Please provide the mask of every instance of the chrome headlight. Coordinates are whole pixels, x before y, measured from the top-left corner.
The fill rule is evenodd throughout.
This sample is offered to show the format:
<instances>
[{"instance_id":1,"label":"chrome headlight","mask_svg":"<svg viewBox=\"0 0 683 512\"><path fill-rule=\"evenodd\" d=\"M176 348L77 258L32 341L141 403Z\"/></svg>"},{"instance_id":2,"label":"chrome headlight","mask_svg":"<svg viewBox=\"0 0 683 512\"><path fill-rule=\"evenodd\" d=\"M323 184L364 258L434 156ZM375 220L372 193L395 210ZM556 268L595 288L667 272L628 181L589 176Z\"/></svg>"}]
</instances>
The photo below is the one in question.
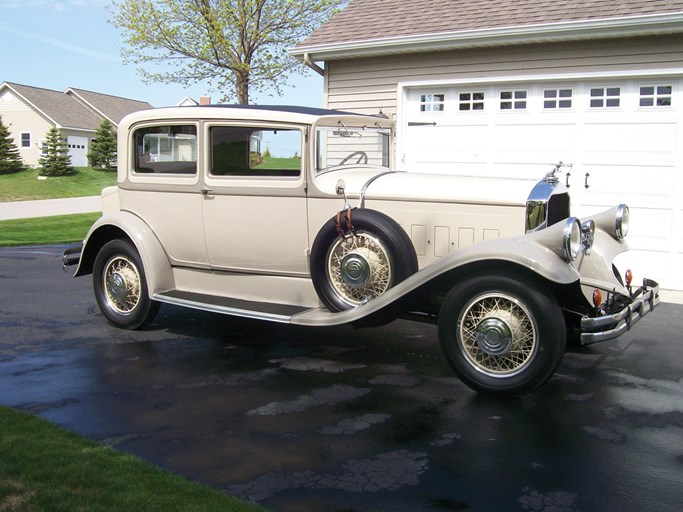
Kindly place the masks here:
<instances>
[{"instance_id":1,"label":"chrome headlight","mask_svg":"<svg viewBox=\"0 0 683 512\"><path fill-rule=\"evenodd\" d=\"M581 225L578 219L574 217L569 217L565 222L563 234L563 253L566 260L570 262L575 260L578 256L582 247L582 230Z\"/></svg>"},{"instance_id":2,"label":"chrome headlight","mask_svg":"<svg viewBox=\"0 0 683 512\"><path fill-rule=\"evenodd\" d=\"M617 209L615 224L615 229L616 235L618 239L623 240L628 233L629 225L630 212L628 206L624 204L620 204Z\"/></svg>"}]
</instances>

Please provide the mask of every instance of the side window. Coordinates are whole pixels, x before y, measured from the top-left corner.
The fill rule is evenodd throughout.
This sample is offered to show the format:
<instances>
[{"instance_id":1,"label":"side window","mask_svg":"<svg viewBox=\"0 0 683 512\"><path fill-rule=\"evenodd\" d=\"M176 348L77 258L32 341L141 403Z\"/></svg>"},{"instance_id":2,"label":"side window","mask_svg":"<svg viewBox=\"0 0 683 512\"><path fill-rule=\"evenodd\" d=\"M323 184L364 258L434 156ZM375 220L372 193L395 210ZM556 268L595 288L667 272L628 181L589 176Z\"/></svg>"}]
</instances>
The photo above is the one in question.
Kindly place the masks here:
<instances>
[{"instance_id":1,"label":"side window","mask_svg":"<svg viewBox=\"0 0 683 512\"><path fill-rule=\"evenodd\" d=\"M21 147L30 147L31 145L31 134L29 133L21 133Z\"/></svg>"},{"instance_id":2,"label":"side window","mask_svg":"<svg viewBox=\"0 0 683 512\"><path fill-rule=\"evenodd\" d=\"M135 148L135 173L143 173L177 174L188 175L197 174L197 128L193 125L162 125L136 129L133 136Z\"/></svg>"},{"instance_id":3,"label":"side window","mask_svg":"<svg viewBox=\"0 0 683 512\"><path fill-rule=\"evenodd\" d=\"M301 131L294 129L271 129L259 127L227 126L212 126L210 130L211 151L210 160L210 174L216 176L277 176L296 177L301 175Z\"/></svg>"}]
</instances>

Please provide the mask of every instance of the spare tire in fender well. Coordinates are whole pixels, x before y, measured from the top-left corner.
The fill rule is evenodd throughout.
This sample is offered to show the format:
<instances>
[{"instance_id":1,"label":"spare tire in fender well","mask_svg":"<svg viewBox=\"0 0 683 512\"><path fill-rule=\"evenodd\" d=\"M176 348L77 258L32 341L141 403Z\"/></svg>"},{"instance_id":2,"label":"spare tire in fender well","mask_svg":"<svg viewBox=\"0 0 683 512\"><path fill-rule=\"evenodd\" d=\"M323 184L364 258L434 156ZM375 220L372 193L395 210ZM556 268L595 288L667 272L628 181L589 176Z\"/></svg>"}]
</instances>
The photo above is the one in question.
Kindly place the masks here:
<instances>
[{"instance_id":1,"label":"spare tire in fender well","mask_svg":"<svg viewBox=\"0 0 683 512\"><path fill-rule=\"evenodd\" d=\"M312 281L320 299L331 311L342 311L356 307L380 295L388 289L415 273L418 268L417 257L412 241L400 225L390 217L376 210L355 208L351 210L345 210L329 220L322 226L312 246L310 264Z\"/></svg>"}]
</instances>

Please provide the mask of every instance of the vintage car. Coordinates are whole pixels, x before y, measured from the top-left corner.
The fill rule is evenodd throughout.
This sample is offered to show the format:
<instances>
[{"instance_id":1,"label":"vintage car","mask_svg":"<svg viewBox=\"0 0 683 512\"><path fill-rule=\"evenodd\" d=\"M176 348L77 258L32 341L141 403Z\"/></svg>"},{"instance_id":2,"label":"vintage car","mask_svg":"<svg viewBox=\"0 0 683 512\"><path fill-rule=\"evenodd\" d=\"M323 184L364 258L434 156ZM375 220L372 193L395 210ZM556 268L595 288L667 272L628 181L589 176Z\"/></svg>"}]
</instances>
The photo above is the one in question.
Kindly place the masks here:
<instances>
[{"instance_id":1,"label":"vintage car","mask_svg":"<svg viewBox=\"0 0 683 512\"><path fill-rule=\"evenodd\" d=\"M554 374L569 341L587 344L619 337L659 303L659 284L645 279L642 286L631 286L631 271L620 275L612 261L624 250L630 210L622 204L586 220L571 217L568 191L559 176L559 165L534 185L524 180L431 175L392 171L394 125L387 117L296 107L199 106L148 110L129 115L119 124L117 185L102 190L103 215L90 229L82 245L64 251L64 268L77 263L76 276L92 274L96 301L107 320L115 326L136 330L152 320L161 302L262 320L309 326L380 325L399 317L436 323L443 352L454 372L471 388L492 394L521 395L537 389Z\"/></svg>"}]
</instances>

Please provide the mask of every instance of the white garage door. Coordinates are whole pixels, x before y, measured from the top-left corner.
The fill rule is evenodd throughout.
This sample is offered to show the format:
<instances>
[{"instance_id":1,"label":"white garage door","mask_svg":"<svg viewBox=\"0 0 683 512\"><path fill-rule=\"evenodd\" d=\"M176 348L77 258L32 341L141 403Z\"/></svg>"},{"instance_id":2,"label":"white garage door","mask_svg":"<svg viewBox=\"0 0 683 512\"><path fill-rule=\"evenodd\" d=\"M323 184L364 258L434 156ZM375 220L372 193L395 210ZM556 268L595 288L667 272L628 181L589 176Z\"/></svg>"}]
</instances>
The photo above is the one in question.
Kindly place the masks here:
<instances>
[{"instance_id":1,"label":"white garage door","mask_svg":"<svg viewBox=\"0 0 683 512\"><path fill-rule=\"evenodd\" d=\"M683 289L683 279L679 271L683 264L683 79L620 79L616 81L509 84L489 84L419 87L405 89L405 99L399 127L398 166L405 170L479 176L503 176L536 181L558 161L573 165L563 177L570 186L574 214L578 216L595 213L620 203L628 204L633 215L628 241L632 251L618 262L622 268L631 267L636 278L649 277L656 279L666 288Z\"/></svg>"}]
</instances>

